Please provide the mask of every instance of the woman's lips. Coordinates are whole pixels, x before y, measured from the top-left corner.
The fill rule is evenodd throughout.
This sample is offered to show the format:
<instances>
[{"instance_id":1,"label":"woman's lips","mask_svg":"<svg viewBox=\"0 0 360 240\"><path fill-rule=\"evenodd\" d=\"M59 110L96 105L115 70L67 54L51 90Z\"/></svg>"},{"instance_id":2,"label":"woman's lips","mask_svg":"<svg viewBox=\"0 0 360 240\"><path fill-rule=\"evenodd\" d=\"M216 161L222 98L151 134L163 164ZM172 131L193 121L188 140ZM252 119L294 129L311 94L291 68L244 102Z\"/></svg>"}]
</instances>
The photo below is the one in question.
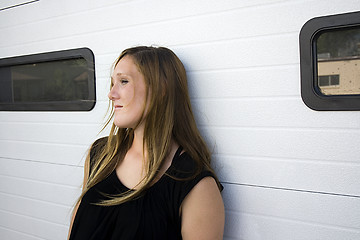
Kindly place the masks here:
<instances>
[{"instance_id":1,"label":"woman's lips","mask_svg":"<svg viewBox=\"0 0 360 240\"><path fill-rule=\"evenodd\" d=\"M115 105L114 108L115 110L120 109L124 106L120 105Z\"/></svg>"}]
</instances>

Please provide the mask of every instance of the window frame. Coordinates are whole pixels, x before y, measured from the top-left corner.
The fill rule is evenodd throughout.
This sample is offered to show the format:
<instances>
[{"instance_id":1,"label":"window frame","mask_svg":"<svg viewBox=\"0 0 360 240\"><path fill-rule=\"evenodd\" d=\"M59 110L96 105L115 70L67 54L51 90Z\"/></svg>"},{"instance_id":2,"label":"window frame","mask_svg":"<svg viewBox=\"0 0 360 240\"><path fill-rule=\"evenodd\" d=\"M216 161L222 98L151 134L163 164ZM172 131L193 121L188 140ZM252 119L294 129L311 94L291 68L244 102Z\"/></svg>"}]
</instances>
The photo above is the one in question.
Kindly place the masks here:
<instances>
[{"instance_id":1,"label":"window frame","mask_svg":"<svg viewBox=\"0 0 360 240\"><path fill-rule=\"evenodd\" d=\"M303 102L310 108L317 111L360 111L360 95L325 95L321 93L317 87L318 76L317 71L316 40L318 35L324 32L334 30L348 29L349 28L360 27L360 11L358 12L354 12L334 15L319 17L311 19L305 23L300 32L299 38L300 52L301 95Z\"/></svg>"},{"instance_id":2,"label":"window frame","mask_svg":"<svg viewBox=\"0 0 360 240\"><path fill-rule=\"evenodd\" d=\"M93 52L88 48L79 48L75 49L72 49L50 52L27 55L5 58L0 59L0 67L9 67L28 64L43 63L48 62L68 60L83 58L87 62L88 84L88 92L89 96L87 100L63 101L29 102L24 102L0 103L0 111L89 111L93 109L96 103L95 72L95 61Z\"/></svg>"}]
</instances>

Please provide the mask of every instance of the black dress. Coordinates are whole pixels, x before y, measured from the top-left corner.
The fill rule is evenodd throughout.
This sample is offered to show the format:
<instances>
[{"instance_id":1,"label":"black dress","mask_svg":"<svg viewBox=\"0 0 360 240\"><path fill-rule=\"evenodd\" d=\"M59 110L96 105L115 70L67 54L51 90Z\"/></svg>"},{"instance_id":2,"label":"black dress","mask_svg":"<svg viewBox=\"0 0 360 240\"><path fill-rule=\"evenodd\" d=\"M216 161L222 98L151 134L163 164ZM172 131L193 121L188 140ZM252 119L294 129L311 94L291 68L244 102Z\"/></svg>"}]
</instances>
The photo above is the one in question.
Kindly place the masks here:
<instances>
[{"instance_id":1,"label":"black dress","mask_svg":"<svg viewBox=\"0 0 360 240\"><path fill-rule=\"evenodd\" d=\"M139 198L114 206L101 206L95 205L99 200L104 199L104 195L100 193L117 194L130 190L122 184L114 171L105 179L89 190L84 196L77 211L70 236L70 240L103 240L152 239L156 240L167 239L182 239L181 234L181 219L179 211L182 202L187 195L198 182L205 177L214 175L208 171L203 171L193 179L184 181L176 180L165 174L150 188ZM193 175L196 164L193 159L185 152L180 155L182 148L180 147L177 151L167 172L169 174L177 178L185 178ZM90 157L90 163L94 152L93 148Z\"/></svg>"}]
</instances>

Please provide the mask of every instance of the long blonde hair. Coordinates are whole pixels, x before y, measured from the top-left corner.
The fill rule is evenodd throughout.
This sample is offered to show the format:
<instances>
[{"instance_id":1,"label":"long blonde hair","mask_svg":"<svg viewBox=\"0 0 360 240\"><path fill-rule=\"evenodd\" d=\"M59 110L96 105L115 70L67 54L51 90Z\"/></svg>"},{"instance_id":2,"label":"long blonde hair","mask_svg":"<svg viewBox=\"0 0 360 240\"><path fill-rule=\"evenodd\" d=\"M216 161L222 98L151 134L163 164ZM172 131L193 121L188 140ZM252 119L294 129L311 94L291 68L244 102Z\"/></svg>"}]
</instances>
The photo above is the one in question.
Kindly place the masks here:
<instances>
[{"instance_id":1,"label":"long blonde hair","mask_svg":"<svg viewBox=\"0 0 360 240\"><path fill-rule=\"evenodd\" d=\"M210 171L214 173L210 165L210 154L209 150L200 134L195 121L188 92L186 72L182 63L178 57L169 49L162 47L151 47L141 46L124 50L115 62L114 67L125 56L130 56L144 77L148 95L149 103L145 120L145 125L143 141L144 143L143 149L147 150L147 160L145 163L145 175L140 188L131 190L120 195L112 196L108 196L109 198L100 202L99 205L117 205L136 198L140 196L154 183L159 171L170 151L171 141L173 139L194 159L197 164L197 168L195 172L194 177L203 169ZM133 140L134 134L133 129L129 129L119 128L113 124L105 146L95 154L89 177L80 197L79 201L89 189L104 179L111 174L130 148ZM114 113L112 108L110 116L105 126L109 124L112 120ZM216 179L219 186L220 187L219 181Z\"/></svg>"}]
</instances>

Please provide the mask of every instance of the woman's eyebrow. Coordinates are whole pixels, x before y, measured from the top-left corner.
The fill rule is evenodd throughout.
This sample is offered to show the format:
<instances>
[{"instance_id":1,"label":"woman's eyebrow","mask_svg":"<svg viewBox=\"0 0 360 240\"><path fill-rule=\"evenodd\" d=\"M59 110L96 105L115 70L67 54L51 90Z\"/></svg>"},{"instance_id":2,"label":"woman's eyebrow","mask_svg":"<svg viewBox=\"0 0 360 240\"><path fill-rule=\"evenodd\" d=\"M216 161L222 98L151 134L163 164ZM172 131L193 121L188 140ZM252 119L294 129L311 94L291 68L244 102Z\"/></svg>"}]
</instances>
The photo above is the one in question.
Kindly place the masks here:
<instances>
[{"instance_id":1,"label":"woman's eyebrow","mask_svg":"<svg viewBox=\"0 0 360 240\"><path fill-rule=\"evenodd\" d=\"M131 77L130 75L123 73L117 73L116 76L120 76Z\"/></svg>"},{"instance_id":2,"label":"woman's eyebrow","mask_svg":"<svg viewBox=\"0 0 360 240\"><path fill-rule=\"evenodd\" d=\"M132 76L122 73L117 73L114 75L113 73L111 76L111 81L113 84L114 78L126 77L130 77Z\"/></svg>"}]
</instances>

